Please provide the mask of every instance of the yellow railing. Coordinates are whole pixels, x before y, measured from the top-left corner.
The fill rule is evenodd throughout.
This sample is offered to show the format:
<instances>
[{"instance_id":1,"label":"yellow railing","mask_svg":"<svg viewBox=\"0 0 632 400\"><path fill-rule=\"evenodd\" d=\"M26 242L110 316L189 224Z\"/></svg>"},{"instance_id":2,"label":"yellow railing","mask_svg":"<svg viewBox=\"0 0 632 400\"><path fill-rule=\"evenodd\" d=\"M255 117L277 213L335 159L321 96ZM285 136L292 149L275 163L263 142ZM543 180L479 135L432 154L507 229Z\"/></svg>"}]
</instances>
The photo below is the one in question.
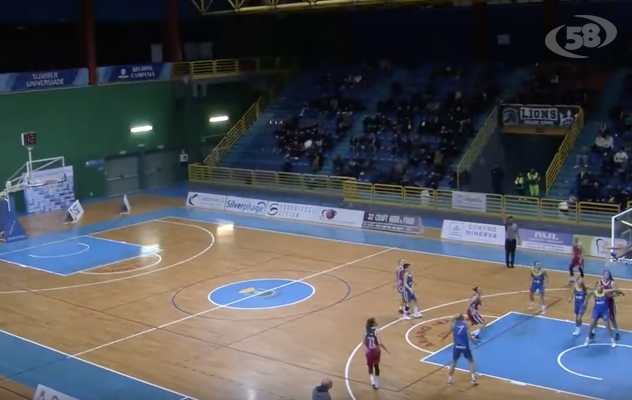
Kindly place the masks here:
<instances>
[{"instance_id":1,"label":"yellow railing","mask_svg":"<svg viewBox=\"0 0 632 400\"><path fill-rule=\"evenodd\" d=\"M545 181L545 191L547 196L554 182L561 170L567 158L574 146L577 138L584 126L584 114L583 110L580 110L576 118L569 131L566 135L546 172Z\"/></svg>"},{"instance_id":2,"label":"yellow railing","mask_svg":"<svg viewBox=\"0 0 632 400\"><path fill-rule=\"evenodd\" d=\"M436 190L417 187L406 187L394 185L383 185L358 182L355 178L318 175L304 175L291 173L211 167L201 164L189 165L189 181L196 183L217 184L271 190L341 196L348 202L357 203L367 203L391 206L503 217L511 215L522 220L539 220L556 223L575 224L610 227L610 217L620 212L619 205L583 202L570 206L567 211L560 211L560 199L532 198L520 196L487 194L484 203L484 211L476 211L453 208L453 190Z\"/></svg>"},{"instance_id":3,"label":"yellow railing","mask_svg":"<svg viewBox=\"0 0 632 400\"><path fill-rule=\"evenodd\" d=\"M488 117L476 136L471 145L463 157L457 168L457 187L461 188L461 175L465 172L469 172L471 169L475 161L484 149L491 136L497 128L498 124L498 109L496 106Z\"/></svg>"},{"instance_id":4,"label":"yellow railing","mask_svg":"<svg viewBox=\"0 0 632 400\"><path fill-rule=\"evenodd\" d=\"M213 167L217 165L223 155L227 153L230 149L254 123L258 119L261 112L273 99L281 86L288 83L289 77L287 73L283 82L279 85L271 84L267 91L253 104L227 133L218 144L204 160L204 164Z\"/></svg>"},{"instance_id":5,"label":"yellow railing","mask_svg":"<svg viewBox=\"0 0 632 400\"><path fill-rule=\"evenodd\" d=\"M252 124L257 120L263 107L263 99L261 98L247 110L242 117L226 134L218 144L204 160L204 164L212 167L217 165L223 155L229 151L233 144L235 144Z\"/></svg>"},{"instance_id":6,"label":"yellow railing","mask_svg":"<svg viewBox=\"0 0 632 400\"><path fill-rule=\"evenodd\" d=\"M172 67L172 71L174 78L187 76L192 79L243 73L255 73L270 72L291 71L297 68L297 59L274 57L262 57L260 58L234 59L212 60L174 63Z\"/></svg>"}]
</instances>

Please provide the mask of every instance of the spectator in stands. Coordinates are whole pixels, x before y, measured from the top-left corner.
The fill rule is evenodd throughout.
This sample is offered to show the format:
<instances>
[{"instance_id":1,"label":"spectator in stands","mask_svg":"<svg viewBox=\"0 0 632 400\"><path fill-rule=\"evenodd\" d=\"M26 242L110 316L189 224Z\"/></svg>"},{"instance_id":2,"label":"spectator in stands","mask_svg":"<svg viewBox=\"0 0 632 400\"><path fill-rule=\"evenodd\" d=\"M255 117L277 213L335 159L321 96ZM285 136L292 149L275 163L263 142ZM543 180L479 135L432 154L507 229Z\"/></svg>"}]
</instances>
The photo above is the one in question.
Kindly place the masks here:
<instances>
[{"instance_id":1,"label":"spectator in stands","mask_svg":"<svg viewBox=\"0 0 632 400\"><path fill-rule=\"evenodd\" d=\"M539 193L540 177L535 168L531 168L530 172L528 173L527 174L527 183L529 188L529 192L530 196L535 197L539 197Z\"/></svg>"},{"instance_id":2,"label":"spectator in stands","mask_svg":"<svg viewBox=\"0 0 632 400\"><path fill-rule=\"evenodd\" d=\"M625 168L627 164L628 156L625 150L625 148L621 147L618 152L614 154L613 160L616 167L625 169Z\"/></svg>"},{"instance_id":3,"label":"spectator in stands","mask_svg":"<svg viewBox=\"0 0 632 400\"><path fill-rule=\"evenodd\" d=\"M341 171L342 172L344 165L344 161L343 161L341 156L339 155L338 155L334 157L333 162L334 172L335 170L336 175L340 175Z\"/></svg>"},{"instance_id":4,"label":"spectator in stands","mask_svg":"<svg viewBox=\"0 0 632 400\"><path fill-rule=\"evenodd\" d=\"M525 194L525 182L524 177L522 173L518 173L514 181L514 183L517 195L523 197Z\"/></svg>"},{"instance_id":5,"label":"spectator in stands","mask_svg":"<svg viewBox=\"0 0 632 400\"><path fill-rule=\"evenodd\" d=\"M600 154L605 152L609 152L613 150L614 145L614 141L612 137L608 132L600 131L598 134L593 147L593 150Z\"/></svg>"},{"instance_id":6,"label":"spectator in stands","mask_svg":"<svg viewBox=\"0 0 632 400\"><path fill-rule=\"evenodd\" d=\"M589 159L589 150L587 146L582 146L578 152L578 153L576 157L576 164L574 168L585 167L588 165Z\"/></svg>"},{"instance_id":7,"label":"spectator in stands","mask_svg":"<svg viewBox=\"0 0 632 400\"><path fill-rule=\"evenodd\" d=\"M503 194L503 185L504 173L502 169L501 169L499 165L495 165L491 172L491 179L493 192L496 194L501 195Z\"/></svg>"}]
</instances>

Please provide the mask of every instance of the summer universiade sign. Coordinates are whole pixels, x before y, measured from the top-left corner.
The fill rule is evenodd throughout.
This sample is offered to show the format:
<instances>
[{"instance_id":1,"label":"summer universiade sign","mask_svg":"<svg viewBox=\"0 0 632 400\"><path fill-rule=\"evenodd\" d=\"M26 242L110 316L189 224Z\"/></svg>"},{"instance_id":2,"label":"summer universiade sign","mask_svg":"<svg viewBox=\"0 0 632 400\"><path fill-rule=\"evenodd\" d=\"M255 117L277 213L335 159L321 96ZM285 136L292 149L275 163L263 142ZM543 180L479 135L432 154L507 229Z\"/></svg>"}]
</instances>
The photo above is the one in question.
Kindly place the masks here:
<instances>
[{"instance_id":1,"label":"summer universiade sign","mask_svg":"<svg viewBox=\"0 0 632 400\"><path fill-rule=\"evenodd\" d=\"M74 87L88 86L88 71L85 67L81 69L74 69L47 71L24 73L10 73L0 74L0 92L5 93L46 90L67 88Z\"/></svg>"}]
</instances>

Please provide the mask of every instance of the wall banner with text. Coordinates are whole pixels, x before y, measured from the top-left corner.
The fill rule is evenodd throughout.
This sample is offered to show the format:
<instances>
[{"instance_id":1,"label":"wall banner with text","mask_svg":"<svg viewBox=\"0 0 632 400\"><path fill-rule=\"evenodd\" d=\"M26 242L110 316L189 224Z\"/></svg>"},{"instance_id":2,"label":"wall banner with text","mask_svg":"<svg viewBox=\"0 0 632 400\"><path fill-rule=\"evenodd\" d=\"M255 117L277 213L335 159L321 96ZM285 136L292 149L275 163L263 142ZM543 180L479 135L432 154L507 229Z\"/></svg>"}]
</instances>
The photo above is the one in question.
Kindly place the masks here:
<instances>
[{"instance_id":1,"label":"wall banner with text","mask_svg":"<svg viewBox=\"0 0 632 400\"><path fill-rule=\"evenodd\" d=\"M573 106L565 106L511 105L501 105L501 112L502 118L501 122L502 126L525 126L549 128L563 128L569 130L581 108Z\"/></svg>"},{"instance_id":2,"label":"wall banner with text","mask_svg":"<svg viewBox=\"0 0 632 400\"><path fill-rule=\"evenodd\" d=\"M421 217L400 215L381 213L373 213L365 212L363 221L362 228L366 229L377 230L410 234L419 234L423 233L423 227Z\"/></svg>"},{"instance_id":3,"label":"wall banner with text","mask_svg":"<svg viewBox=\"0 0 632 400\"><path fill-rule=\"evenodd\" d=\"M76 69L25 73L12 73L0 74L0 92L6 93L11 92L16 92L46 90L84 86L88 86L88 70L84 68L80 69Z\"/></svg>"},{"instance_id":4,"label":"wall banner with text","mask_svg":"<svg viewBox=\"0 0 632 400\"><path fill-rule=\"evenodd\" d=\"M171 79L171 64L167 63L149 63L144 64L117 66L99 67L97 72L99 84L116 83L124 83L150 81L163 80L167 80Z\"/></svg>"}]
</instances>

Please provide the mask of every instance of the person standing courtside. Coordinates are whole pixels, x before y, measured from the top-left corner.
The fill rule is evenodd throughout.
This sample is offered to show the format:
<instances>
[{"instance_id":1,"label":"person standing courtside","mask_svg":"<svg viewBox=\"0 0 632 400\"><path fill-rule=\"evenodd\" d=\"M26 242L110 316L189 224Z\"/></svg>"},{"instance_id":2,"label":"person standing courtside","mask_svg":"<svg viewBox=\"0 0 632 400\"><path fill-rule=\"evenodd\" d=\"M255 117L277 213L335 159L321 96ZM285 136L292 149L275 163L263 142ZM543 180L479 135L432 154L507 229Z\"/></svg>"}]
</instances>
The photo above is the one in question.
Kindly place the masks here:
<instances>
[{"instance_id":1,"label":"person standing courtside","mask_svg":"<svg viewBox=\"0 0 632 400\"><path fill-rule=\"evenodd\" d=\"M513 217L509 216L505 222L505 246L506 268L514 268L515 255L516 249L519 243L520 239L518 225L514 221Z\"/></svg>"}]
</instances>

